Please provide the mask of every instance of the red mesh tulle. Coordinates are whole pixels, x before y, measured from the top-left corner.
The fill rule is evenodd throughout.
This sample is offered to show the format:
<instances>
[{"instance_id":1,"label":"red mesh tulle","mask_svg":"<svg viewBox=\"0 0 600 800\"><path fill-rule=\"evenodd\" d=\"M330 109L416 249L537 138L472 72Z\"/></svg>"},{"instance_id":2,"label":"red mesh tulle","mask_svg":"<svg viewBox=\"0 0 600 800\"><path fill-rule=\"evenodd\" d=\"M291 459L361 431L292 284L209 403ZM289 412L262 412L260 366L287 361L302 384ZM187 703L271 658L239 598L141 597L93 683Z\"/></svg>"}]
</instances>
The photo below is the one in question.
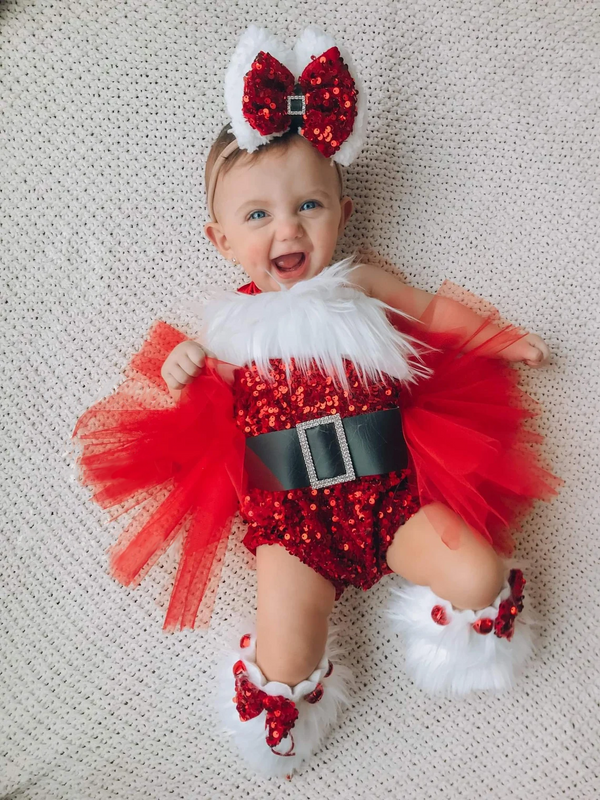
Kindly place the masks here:
<instances>
[{"instance_id":1,"label":"red mesh tulle","mask_svg":"<svg viewBox=\"0 0 600 800\"><path fill-rule=\"evenodd\" d=\"M537 429L535 418L540 412L540 405L519 387L520 371L499 356L508 347L528 334L505 322L491 304L446 280L419 321L426 327L409 331L432 350L421 353L424 363L435 371L432 376L408 387L403 408L403 429L414 466L421 505L442 501L489 541L499 553L510 556L514 547L513 536L537 499L549 501L564 482L544 467L540 446L544 438ZM445 327L443 297L451 297L482 316L478 330L469 333L456 322L456 313L444 332L433 333L426 329L434 318L437 326ZM452 531L446 530L443 537L452 541ZM474 339L483 343L473 346Z\"/></svg>"},{"instance_id":2,"label":"red mesh tulle","mask_svg":"<svg viewBox=\"0 0 600 800\"><path fill-rule=\"evenodd\" d=\"M140 351L134 355L125 371L126 379L116 391L83 413L71 436L82 445L78 461L80 483L93 489L92 499L103 508L117 508L113 519L137 506L141 507L110 551L110 574L125 585L137 585L180 533L184 535L181 557L163 629L208 627L231 523L244 489L243 470L245 439L233 421L232 391L216 369L222 362L208 358L203 372L182 390L178 403L172 399L159 370L171 349L187 337L162 321L154 325Z\"/></svg>"},{"instance_id":3,"label":"red mesh tulle","mask_svg":"<svg viewBox=\"0 0 600 800\"><path fill-rule=\"evenodd\" d=\"M110 552L110 573L123 584L137 586L175 539L182 538L182 551L163 629L208 627L232 520L246 489L243 467L245 437L234 421L230 365L208 357L203 372L184 388L175 402L159 372L168 353L187 336L166 323L158 321L125 369L126 381L112 394L94 405L79 418L72 437L82 448L78 461L80 482L93 489L93 500L103 508L114 510L113 520L124 512L135 514ZM511 553L514 533L537 499L549 500L563 482L542 465L540 448L543 438L534 426L539 407L519 386L520 371L497 356L526 333L502 322L496 308L446 281L420 321L442 320L443 305L435 299L450 295L483 316L480 329L470 336L453 323L442 334L410 329L426 346L442 348L423 352L423 360L435 373L415 385L406 385L403 408L404 430L418 485L421 505L440 500L489 540L498 552ZM474 337L501 323L505 327L482 345L470 350Z\"/></svg>"}]
</instances>

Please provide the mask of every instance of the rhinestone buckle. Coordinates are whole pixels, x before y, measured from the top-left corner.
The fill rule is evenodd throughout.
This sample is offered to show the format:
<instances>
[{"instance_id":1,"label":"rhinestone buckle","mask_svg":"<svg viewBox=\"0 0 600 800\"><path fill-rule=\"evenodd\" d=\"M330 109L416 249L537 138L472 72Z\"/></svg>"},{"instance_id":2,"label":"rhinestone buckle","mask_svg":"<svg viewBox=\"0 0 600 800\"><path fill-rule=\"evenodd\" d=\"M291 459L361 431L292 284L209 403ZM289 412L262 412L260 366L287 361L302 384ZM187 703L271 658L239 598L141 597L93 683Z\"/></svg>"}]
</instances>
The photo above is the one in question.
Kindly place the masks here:
<instances>
[{"instance_id":1,"label":"rhinestone buckle","mask_svg":"<svg viewBox=\"0 0 600 800\"><path fill-rule=\"evenodd\" d=\"M301 94L302 95L289 95L287 98L287 111L288 115L304 115L306 111L305 95ZM301 109L299 110L296 103L292 109L293 101L301 101Z\"/></svg>"},{"instance_id":2,"label":"rhinestone buckle","mask_svg":"<svg viewBox=\"0 0 600 800\"><path fill-rule=\"evenodd\" d=\"M334 414L298 423L296 427L311 487L316 489L352 480L356 477L350 454L341 416L337 413ZM319 479L316 472L305 429L334 423L339 447L346 468L346 472L330 478Z\"/></svg>"}]
</instances>

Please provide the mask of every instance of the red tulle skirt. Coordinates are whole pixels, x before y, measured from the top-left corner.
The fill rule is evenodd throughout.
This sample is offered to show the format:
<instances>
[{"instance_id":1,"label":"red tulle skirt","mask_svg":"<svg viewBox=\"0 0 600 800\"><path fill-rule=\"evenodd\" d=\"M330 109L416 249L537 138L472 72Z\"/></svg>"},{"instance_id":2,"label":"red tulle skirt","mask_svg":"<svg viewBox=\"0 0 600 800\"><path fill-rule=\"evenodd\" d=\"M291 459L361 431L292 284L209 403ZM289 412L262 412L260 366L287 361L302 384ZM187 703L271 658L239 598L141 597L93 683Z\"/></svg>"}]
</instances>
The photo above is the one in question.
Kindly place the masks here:
<instances>
[{"instance_id":1,"label":"red tulle skirt","mask_svg":"<svg viewBox=\"0 0 600 800\"><path fill-rule=\"evenodd\" d=\"M113 510L113 520L126 511L134 514L110 552L110 573L123 584L137 586L174 540L181 536L181 554L163 630L208 627L233 518L247 490L244 468L245 436L233 417L232 366L208 357L203 372L182 390L179 400L174 400L159 372L166 357L186 336L165 322L157 322L125 370L126 379L113 393L88 409L77 422L71 438L81 447L77 459L79 481L93 490L92 499L103 508ZM501 329L478 347L473 347L474 336L457 329L434 333L406 329L424 343L421 359L434 373L408 388L402 410L403 426L421 505L441 500L494 546L498 553L509 555L514 547L513 537L537 500L551 500L562 482L543 465L540 449L543 440L534 423L540 406L519 387L520 372L498 354L526 334L501 320L495 307L446 281L437 295L451 294L483 316L477 336L493 325ZM435 296L422 321L435 310Z\"/></svg>"}]
</instances>

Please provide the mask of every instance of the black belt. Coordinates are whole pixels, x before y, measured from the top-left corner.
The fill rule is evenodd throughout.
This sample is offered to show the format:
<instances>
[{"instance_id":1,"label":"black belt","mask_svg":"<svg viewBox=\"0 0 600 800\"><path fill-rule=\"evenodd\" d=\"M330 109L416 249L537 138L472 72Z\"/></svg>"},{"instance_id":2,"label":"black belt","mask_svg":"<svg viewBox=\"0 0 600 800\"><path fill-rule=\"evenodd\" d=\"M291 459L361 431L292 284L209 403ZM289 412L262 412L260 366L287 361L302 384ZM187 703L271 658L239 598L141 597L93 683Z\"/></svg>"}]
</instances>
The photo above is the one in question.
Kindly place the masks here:
<instances>
[{"instance_id":1,"label":"black belt","mask_svg":"<svg viewBox=\"0 0 600 800\"><path fill-rule=\"evenodd\" d=\"M246 438L245 465L250 487L274 491L294 489L310 486L318 488L352 480L358 477L388 473L406 468L408 461L407 446L403 435L400 408L395 408L342 418L337 413L299 423L294 427Z\"/></svg>"}]
</instances>

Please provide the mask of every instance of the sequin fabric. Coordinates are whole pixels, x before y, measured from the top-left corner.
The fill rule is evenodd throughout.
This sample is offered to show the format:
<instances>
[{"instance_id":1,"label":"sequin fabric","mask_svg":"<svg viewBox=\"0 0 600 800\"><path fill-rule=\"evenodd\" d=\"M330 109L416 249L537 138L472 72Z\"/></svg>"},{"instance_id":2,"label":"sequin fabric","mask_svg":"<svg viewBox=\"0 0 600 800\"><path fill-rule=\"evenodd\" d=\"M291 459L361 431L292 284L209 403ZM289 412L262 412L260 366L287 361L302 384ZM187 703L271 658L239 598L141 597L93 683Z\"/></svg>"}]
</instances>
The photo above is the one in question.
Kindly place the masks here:
<instances>
[{"instance_id":1,"label":"sequin fabric","mask_svg":"<svg viewBox=\"0 0 600 800\"><path fill-rule=\"evenodd\" d=\"M253 554L260 544L279 544L333 583L338 600L346 586L353 585L366 590L392 571L387 565L385 556L396 530L420 508L410 462L408 468L400 472L365 477L319 489L309 487L279 492L251 489L240 504L241 516L249 525L243 542ZM344 417L402 406L403 383L396 381L361 383L352 362L345 362L350 392L336 387L331 377L323 375L316 367L306 376L292 366L289 385L281 360L272 359L272 382L262 379L253 364L235 371L234 410L237 425L249 436L289 428L300 422L336 413Z\"/></svg>"},{"instance_id":2,"label":"sequin fabric","mask_svg":"<svg viewBox=\"0 0 600 800\"><path fill-rule=\"evenodd\" d=\"M334 46L317 57L313 56L299 77L298 83L305 105L300 133L327 158L331 157L351 134L356 116L358 91L338 48ZM249 124L262 135L285 132L290 126L290 116L288 112L288 97L294 96L295 76L281 63L269 53L260 50L244 78L244 92L242 98L242 113Z\"/></svg>"}]
</instances>

